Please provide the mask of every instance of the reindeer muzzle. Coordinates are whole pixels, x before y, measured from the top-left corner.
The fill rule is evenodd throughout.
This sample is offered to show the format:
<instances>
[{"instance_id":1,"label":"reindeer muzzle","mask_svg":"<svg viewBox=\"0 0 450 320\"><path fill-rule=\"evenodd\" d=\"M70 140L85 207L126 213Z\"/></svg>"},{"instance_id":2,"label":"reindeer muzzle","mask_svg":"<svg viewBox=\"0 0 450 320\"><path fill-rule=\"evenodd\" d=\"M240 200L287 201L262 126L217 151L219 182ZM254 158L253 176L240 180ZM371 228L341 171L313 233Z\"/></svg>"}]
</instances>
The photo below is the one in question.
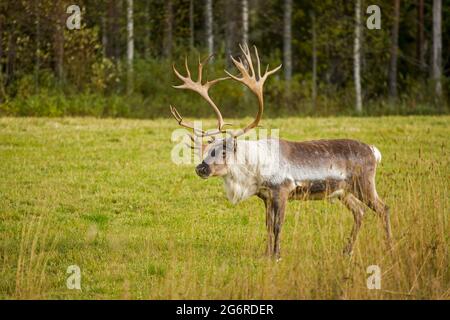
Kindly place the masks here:
<instances>
[{"instance_id":1,"label":"reindeer muzzle","mask_svg":"<svg viewBox=\"0 0 450 320\"><path fill-rule=\"evenodd\" d=\"M195 170L198 176L204 179L208 178L211 173L211 170L208 164L204 162L203 162L197 166Z\"/></svg>"}]
</instances>

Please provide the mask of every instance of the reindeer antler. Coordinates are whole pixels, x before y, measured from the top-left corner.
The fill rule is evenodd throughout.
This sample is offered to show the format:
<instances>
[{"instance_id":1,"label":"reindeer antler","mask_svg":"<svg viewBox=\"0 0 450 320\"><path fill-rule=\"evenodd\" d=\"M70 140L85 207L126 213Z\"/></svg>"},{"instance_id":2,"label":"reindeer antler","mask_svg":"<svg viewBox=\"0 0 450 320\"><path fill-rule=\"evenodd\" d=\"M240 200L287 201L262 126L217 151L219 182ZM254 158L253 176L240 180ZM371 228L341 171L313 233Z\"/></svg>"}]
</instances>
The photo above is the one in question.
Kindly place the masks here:
<instances>
[{"instance_id":1,"label":"reindeer antler","mask_svg":"<svg viewBox=\"0 0 450 320\"><path fill-rule=\"evenodd\" d=\"M203 72L203 68L208 62L213 55L208 56L205 60L198 62L198 76L197 81L193 81L191 76L186 57L185 60L185 65L187 76L182 76L176 69L174 64L172 69L177 76L184 83L173 88L188 89L196 92L208 102L215 112L217 119L217 128L213 130L205 131L194 128L192 123L184 121L182 117L175 107L170 106L171 113L180 126L193 130L194 135L201 137L213 136L222 133L226 133L223 127L230 124L224 122L223 118L219 109L210 97L208 93L209 89L214 85L219 82L230 78L242 83L250 89L258 97L259 108L255 118L251 123L244 128L230 133L235 138L244 134L253 128L257 127L262 117L264 108L263 89L264 84L268 77L280 69L281 65L270 71L268 65L263 76L261 73L260 59L256 47L254 47L257 64L256 72L252 59L249 47L245 44L240 48L244 56L244 63L240 57L237 61L233 56L231 58L234 64L241 74L240 78L231 74L225 70L228 76L209 81L202 83ZM190 135L192 141L194 141L194 136Z\"/></svg>"},{"instance_id":2,"label":"reindeer antler","mask_svg":"<svg viewBox=\"0 0 450 320\"><path fill-rule=\"evenodd\" d=\"M176 75L183 83L183 84L177 86L173 86L174 88L191 90L197 93L208 102L215 112L217 119L217 129L210 131L205 131L194 128L193 123L185 122L175 107L170 106L171 113L179 124L179 125L193 130L194 134L201 137L211 136L225 132L223 127L230 124L225 123L219 109L210 97L208 92L211 87L217 83L224 80L230 79L230 77L224 77L202 83L203 72L203 68L208 62L213 55L211 55L201 62L199 57L198 70L198 76L197 81L193 81L191 76L186 57L185 60L185 65L187 76L185 77L179 73L173 63L173 70Z\"/></svg>"},{"instance_id":3,"label":"reindeer antler","mask_svg":"<svg viewBox=\"0 0 450 320\"><path fill-rule=\"evenodd\" d=\"M257 74L255 71L250 51L248 45L240 45L241 52L242 50L246 64L246 66L240 57L237 61L233 56L231 58L235 66L240 72L242 77L240 78L231 74L226 70L225 71L229 77L246 85L258 98L259 108L256 116L253 122L252 122L243 129L233 132L233 136L237 137L244 134L250 130L258 126L263 114L264 107L263 90L263 86L268 77L280 69L282 65L280 65L272 70L269 71L269 66L267 65L264 75L261 75L261 70L260 61L257 48L254 45L255 54L257 61Z\"/></svg>"}]
</instances>

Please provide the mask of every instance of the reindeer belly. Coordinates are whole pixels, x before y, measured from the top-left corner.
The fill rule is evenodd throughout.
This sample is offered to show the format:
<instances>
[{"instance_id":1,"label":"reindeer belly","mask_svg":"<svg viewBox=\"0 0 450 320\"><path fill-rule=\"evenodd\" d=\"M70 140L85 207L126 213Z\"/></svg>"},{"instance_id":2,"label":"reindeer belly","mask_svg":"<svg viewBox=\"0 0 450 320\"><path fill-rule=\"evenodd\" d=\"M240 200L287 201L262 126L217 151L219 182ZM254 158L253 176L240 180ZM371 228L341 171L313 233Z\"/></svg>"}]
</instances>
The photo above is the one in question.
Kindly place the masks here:
<instances>
[{"instance_id":1,"label":"reindeer belly","mask_svg":"<svg viewBox=\"0 0 450 320\"><path fill-rule=\"evenodd\" d=\"M305 180L297 183L294 189L290 192L289 197L290 200L320 200L326 198L331 198L340 196L344 192L346 181L339 179L322 179L318 180Z\"/></svg>"}]
</instances>

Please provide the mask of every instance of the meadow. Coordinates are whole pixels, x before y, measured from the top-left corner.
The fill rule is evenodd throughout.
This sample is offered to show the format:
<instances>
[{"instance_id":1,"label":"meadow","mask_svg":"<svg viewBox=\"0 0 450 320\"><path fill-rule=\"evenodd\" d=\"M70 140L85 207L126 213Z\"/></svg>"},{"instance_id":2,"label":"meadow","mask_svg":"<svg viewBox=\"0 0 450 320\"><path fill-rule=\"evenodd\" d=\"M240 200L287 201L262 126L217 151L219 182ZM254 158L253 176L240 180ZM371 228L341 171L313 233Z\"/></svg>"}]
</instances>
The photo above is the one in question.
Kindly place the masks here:
<instances>
[{"instance_id":1,"label":"meadow","mask_svg":"<svg viewBox=\"0 0 450 320\"><path fill-rule=\"evenodd\" d=\"M195 175L194 165L177 166L171 160L171 132L179 127L173 119L142 120L75 118L0 118L0 299L316 299L450 299L450 230L449 223L450 201L450 116L371 117L370 118L287 118L265 119L262 124L267 128L280 128L280 137L295 140L344 137L357 139L377 146L384 156L376 174L378 193L390 207L394 240L393 250L389 252L385 246L384 231L380 219L370 212L366 214L353 257L343 256L342 250L352 227L353 216L342 204L318 201L289 203L282 235L282 260L278 263L264 256L266 235L263 203L256 197L235 206L226 201L221 179L202 180ZM366 283L369 265L379 265L382 274L381 289L368 290ZM71 290L66 287L67 267L78 265L81 271L81 290ZM234 119L233 124L245 124L250 119Z\"/></svg>"}]
</instances>

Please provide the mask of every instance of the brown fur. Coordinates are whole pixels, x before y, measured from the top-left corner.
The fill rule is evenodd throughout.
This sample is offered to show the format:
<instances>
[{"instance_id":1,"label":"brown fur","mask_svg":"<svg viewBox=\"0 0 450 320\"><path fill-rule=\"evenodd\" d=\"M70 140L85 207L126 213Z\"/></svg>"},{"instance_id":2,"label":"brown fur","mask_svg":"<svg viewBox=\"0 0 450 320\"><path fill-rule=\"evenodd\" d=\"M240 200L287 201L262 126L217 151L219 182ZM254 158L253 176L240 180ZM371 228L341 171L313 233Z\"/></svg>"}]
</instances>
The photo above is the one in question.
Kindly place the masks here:
<instances>
[{"instance_id":1,"label":"brown fur","mask_svg":"<svg viewBox=\"0 0 450 320\"><path fill-rule=\"evenodd\" d=\"M280 240L281 230L284 219L286 204L288 200L300 200L325 199L340 191L336 196L354 215L354 223L349 240L344 250L346 254L351 254L367 207L373 210L383 218L388 242L390 246L391 234L388 206L379 198L375 188L375 177L377 161L370 146L355 140L341 139L337 140L321 140L302 142L293 142L280 140L281 154L293 164L300 167L315 168L324 167L335 168L347 173L343 180L331 179L303 181L300 186L293 186L292 182L287 181L279 185L268 185L257 195L264 200L266 211L266 224L268 232L268 254L277 258L280 258Z\"/></svg>"}]
</instances>

